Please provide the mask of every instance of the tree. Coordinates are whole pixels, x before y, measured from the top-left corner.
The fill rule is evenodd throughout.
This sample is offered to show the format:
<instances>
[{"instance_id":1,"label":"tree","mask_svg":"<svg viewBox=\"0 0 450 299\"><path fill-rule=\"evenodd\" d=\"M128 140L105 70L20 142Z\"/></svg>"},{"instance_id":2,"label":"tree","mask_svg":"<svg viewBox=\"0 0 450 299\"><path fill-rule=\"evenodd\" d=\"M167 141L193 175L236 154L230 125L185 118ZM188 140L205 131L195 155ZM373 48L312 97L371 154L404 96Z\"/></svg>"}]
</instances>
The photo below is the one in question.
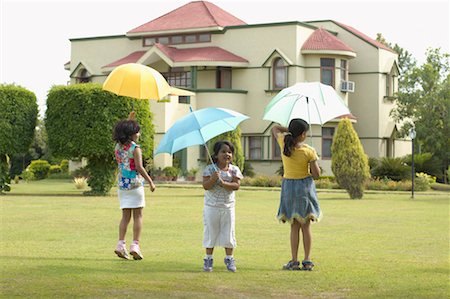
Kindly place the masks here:
<instances>
[{"instance_id":1,"label":"tree","mask_svg":"<svg viewBox=\"0 0 450 299\"><path fill-rule=\"evenodd\" d=\"M0 164L0 192L10 190L9 184L10 180L9 173L9 157L15 154L26 153L32 141L38 113L38 106L36 101L36 97L34 93L22 87L12 84L1 84L0 87Z\"/></svg>"},{"instance_id":2,"label":"tree","mask_svg":"<svg viewBox=\"0 0 450 299\"><path fill-rule=\"evenodd\" d=\"M136 111L136 119L139 123L141 128L141 136L139 141L142 151L144 160L152 156L153 148L153 137L154 133L151 114L148 101L117 96L109 92L103 90L100 84L87 83L68 86L53 86L48 95L45 125L48 135L48 145L53 155L68 159L85 157L88 161L87 167L90 174L88 185L92 188L86 195L103 195L108 193L114 183L116 164L114 157L114 142L112 138L113 127L118 120L127 118L131 110Z\"/></svg>"},{"instance_id":3,"label":"tree","mask_svg":"<svg viewBox=\"0 0 450 299\"><path fill-rule=\"evenodd\" d=\"M230 142L234 145L235 151L233 158L233 164L239 167L242 173L244 170L244 164L245 160L241 143L241 131L239 127L238 126L235 130L227 132L224 133L215 137L209 141L208 142L208 147L211 154L212 156L213 152L213 147L216 142L222 140L226 140Z\"/></svg>"},{"instance_id":4,"label":"tree","mask_svg":"<svg viewBox=\"0 0 450 299\"><path fill-rule=\"evenodd\" d=\"M419 143L420 147L423 152L430 152L441 161L440 174L439 178L447 183L445 172L449 166L450 130L449 110L450 108L450 91L449 54L442 54L439 49L428 49L426 62L419 67L415 67L404 75L402 87L397 94L395 102L396 106L391 112L391 116L398 122L404 123L400 129L401 136L407 136L409 129L415 127L417 134L415 141Z\"/></svg>"},{"instance_id":5,"label":"tree","mask_svg":"<svg viewBox=\"0 0 450 299\"><path fill-rule=\"evenodd\" d=\"M344 118L339 122L336 133L333 138L331 150L332 154L332 170L337 182L341 188L346 189L352 199L361 199L363 196L365 184L370 177L368 160L367 156L364 152L363 148L357 134L348 118Z\"/></svg>"}]
</instances>

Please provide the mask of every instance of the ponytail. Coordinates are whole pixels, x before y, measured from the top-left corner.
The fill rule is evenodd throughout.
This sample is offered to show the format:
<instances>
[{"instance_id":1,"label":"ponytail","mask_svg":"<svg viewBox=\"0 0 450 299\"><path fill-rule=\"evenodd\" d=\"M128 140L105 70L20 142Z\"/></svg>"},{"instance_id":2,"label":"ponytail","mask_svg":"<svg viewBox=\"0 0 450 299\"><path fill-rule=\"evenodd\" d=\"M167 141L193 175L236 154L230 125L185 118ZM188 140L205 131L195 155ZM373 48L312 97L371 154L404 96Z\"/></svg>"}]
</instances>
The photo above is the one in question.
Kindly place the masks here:
<instances>
[{"instance_id":1,"label":"ponytail","mask_svg":"<svg viewBox=\"0 0 450 299\"><path fill-rule=\"evenodd\" d=\"M295 142L300 135L309 130L309 124L305 121L302 119L292 119L290 122L287 135L285 135L284 140L284 146L283 153L284 155L289 157L290 156L292 151L295 146Z\"/></svg>"},{"instance_id":2,"label":"ponytail","mask_svg":"<svg viewBox=\"0 0 450 299\"><path fill-rule=\"evenodd\" d=\"M284 138L284 145L283 154L288 157L291 156L291 152L294 146L294 139L292 135L293 134L286 134Z\"/></svg>"}]
</instances>

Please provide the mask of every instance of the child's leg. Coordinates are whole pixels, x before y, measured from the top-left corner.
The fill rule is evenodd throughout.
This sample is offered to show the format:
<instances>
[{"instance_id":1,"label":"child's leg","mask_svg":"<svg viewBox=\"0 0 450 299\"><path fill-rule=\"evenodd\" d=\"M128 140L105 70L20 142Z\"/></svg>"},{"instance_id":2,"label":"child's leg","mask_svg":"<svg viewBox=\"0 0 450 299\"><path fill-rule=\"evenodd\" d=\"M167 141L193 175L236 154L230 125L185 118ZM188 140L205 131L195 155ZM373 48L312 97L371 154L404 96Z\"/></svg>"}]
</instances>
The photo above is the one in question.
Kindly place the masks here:
<instances>
[{"instance_id":1,"label":"child's leg","mask_svg":"<svg viewBox=\"0 0 450 299\"><path fill-rule=\"evenodd\" d=\"M142 228L142 208L135 208L137 209L133 209L133 221L134 219L133 228L133 241L139 241L140 239L141 232Z\"/></svg>"},{"instance_id":2,"label":"child's leg","mask_svg":"<svg viewBox=\"0 0 450 299\"><path fill-rule=\"evenodd\" d=\"M301 227L303 239L304 255L304 259L305 261L309 261L310 259L310 255L312 244L312 239L311 224L310 226L311 221L308 219L306 222L306 223L301 224Z\"/></svg>"},{"instance_id":3,"label":"child's leg","mask_svg":"<svg viewBox=\"0 0 450 299\"><path fill-rule=\"evenodd\" d=\"M298 222L295 218L293 222L291 225L290 239L291 247L292 261L297 261L298 255L299 240L300 222Z\"/></svg>"},{"instance_id":4,"label":"child's leg","mask_svg":"<svg viewBox=\"0 0 450 299\"><path fill-rule=\"evenodd\" d=\"M127 231L127 228L131 218L131 209L122 209L122 218L119 225L119 240L125 240L125 236Z\"/></svg>"},{"instance_id":5,"label":"child's leg","mask_svg":"<svg viewBox=\"0 0 450 299\"><path fill-rule=\"evenodd\" d=\"M227 256L232 256L233 254L233 248L225 248L225 252Z\"/></svg>"}]
</instances>

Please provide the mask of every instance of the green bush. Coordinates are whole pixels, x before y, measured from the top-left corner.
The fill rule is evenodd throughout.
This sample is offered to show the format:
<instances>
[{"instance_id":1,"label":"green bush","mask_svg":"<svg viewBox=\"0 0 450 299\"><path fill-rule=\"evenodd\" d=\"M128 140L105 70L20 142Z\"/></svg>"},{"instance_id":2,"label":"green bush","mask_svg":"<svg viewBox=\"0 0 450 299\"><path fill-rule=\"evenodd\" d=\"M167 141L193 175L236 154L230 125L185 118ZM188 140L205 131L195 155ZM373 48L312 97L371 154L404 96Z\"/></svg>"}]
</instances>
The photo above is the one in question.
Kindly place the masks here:
<instances>
[{"instance_id":1,"label":"green bush","mask_svg":"<svg viewBox=\"0 0 450 299\"><path fill-rule=\"evenodd\" d=\"M430 153L419 153L414 155L414 171L417 173L421 173L421 172L441 178L444 175L441 171L441 165L439 159L435 157ZM407 155L402 158L406 165L411 166L412 164L412 159L411 155Z\"/></svg>"},{"instance_id":2,"label":"green bush","mask_svg":"<svg viewBox=\"0 0 450 299\"><path fill-rule=\"evenodd\" d=\"M61 171L62 171L60 166L58 165L51 165L49 170L49 174L61 173Z\"/></svg>"},{"instance_id":3,"label":"green bush","mask_svg":"<svg viewBox=\"0 0 450 299\"><path fill-rule=\"evenodd\" d=\"M281 185L281 179L283 179L279 176L270 176L258 175L260 176L252 177L244 177L241 181L241 185L244 186L267 187L280 187Z\"/></svg>"},{"instance_id":4,"label":"green bush","mask_svg":"<svg viewBox=\"0 0 450 299\"><path fill-rule=\"evenodd\" d=\"M96 195L107 194L114 182L114 172L116 167L111 167L114 155L114 142L111 137L114 126L118 120L125 119L133 109L136 113L136 119L139 123L141 128L141 136L139 142L142 149L143 161L153 156L153 132L152 116L149 106L148 100L140 100L118 96L103 90L100 84L90 83L86 84L78 84L67 86L55 86L48 92L46 118L45 123L48 136L48 145L53 155L68 158L87 158L89 173L88 184L93 191L87 195Z\"/></svg>"},{"instance_id":5,"label":"green bush","mask_svg":"<svg viewBox=\"0 0 450 299\"><path fill-rule=\"evenodd\" d=\"M36 97L34 93L22 87L12 84L0 84L0 175L0 193L10 190L10 178L9 174L10 163L9 158L16 154L26 153L33 139L38 113L38 106L36 101Z\"/></svg>"},{"instance_id":6,"label":"green bush","mask_svg":"<svg viewBox=\"0 0 450 299\"><path fill-rule=\"evenodd\" d=\"M333 179L333 181L331 180L327 177L321 177L317 180L315 180L315 182L316 188L321 189L338 189L339 187L339 186Z\"/></svg>"},{"instance_id":7,"label":"green bush","mask_svg":"<svg viewBox=\"0 0 450 299\"><path fill-rule=\"evenodd\" d=\"M244 164L244 169L242 173L244 177L254 177L255 175L254 169L251 164L247 161L245 161Z\"/></svg>"},{"instance_id":8,"label":"green bush","mask_svg":"<svg viewBox=\"0 0 450 299\"><path fill-rule=\"evenodd\" d=\"M346 189L352 199L359 199L363 197L365 185L370 176L367 155L364 153L363 148L357 134L348 118L345 118L340 121L333 139L331 150L332 152L332 170L337 182L341 188Z\"/></svg>"},{"instance_id":9,"label":"green bush","mask_svg":"<svg viewBox=\"0 0 450 299\"><path fill-rule=\"evenodd\" d=\"M27 167L27 171L31 172L33 176L33 178L37 180L41 180L47 178L50 170L51 166L48 161L42 160L33 160L29 166Z\"/></svg>"},{"instance_id":10,"label":"green bush","mask_svg":"<svg viewBox=\"0 0 450 299\"><path fill-rule=\"evenodd\" d=\"M171 178L175 178L180 174L181 170L178 168L172 166L168 166L163 169L164 175Z\"/></svg>"},{"instance_id":11,"label":"green bush","mask_svg":"<svg viewBox=\"0 0 450 299\"><path fill-rule=\"evenodd\" d=\"M400 181L411 177L411 169L405 163L403 158L398 158L384 157L380 159L379 165L372 169L371 173L372 177L377 178L381 178L385 177L396 181Z\"/></svg>"},{"instance_id":12,"label":"green bush","mask_svg":"<svg viewBox=\"0 0 450 299\"><path fill-rule=\"evenodd\" d=\"M65 159L63 159L60 164L61 171L67 173L68 173L69 169L69 160Z\"/></svg>"}]
</instances>

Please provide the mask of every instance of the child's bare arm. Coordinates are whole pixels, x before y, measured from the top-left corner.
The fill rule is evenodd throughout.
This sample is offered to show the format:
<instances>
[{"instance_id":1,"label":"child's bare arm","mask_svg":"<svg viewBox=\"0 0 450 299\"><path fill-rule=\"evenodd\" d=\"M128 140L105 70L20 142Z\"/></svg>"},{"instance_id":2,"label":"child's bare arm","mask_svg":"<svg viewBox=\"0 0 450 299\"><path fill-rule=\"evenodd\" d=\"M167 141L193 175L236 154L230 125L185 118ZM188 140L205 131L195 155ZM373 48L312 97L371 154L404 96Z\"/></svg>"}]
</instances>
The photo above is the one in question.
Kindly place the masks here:
<instances>
[{"instance_id":1,"label":"child's bare arm","mask_svg":"<svg viewBox=\"0 0 450 299\"><path fill-rule=\"evenodd\" d=\"M233 177L232 182L228 182L221 180L221 185L224 189L232 191L235 190L239 190L240 186L240 179L237 177Z\"/></svg>"},{"instance_id":2,"label":"child's bare arm","mask_svg":"<svg viewBox=\"0 0 450 299\"><path fill-rule=\"evenodd\" d=\"M133 155L135 162L136 169L149 184L150 186L151 191L153 192L155 189L156 188L151 178L143 166L142 159L142 153L140 148L138 147L137 146L133 152Z\"/></svg>"},{"instance_id":3,"label":"child's bare arm","mask_svg":"<svg viewBox=\"0 0 450 299\"><path fill-rule=\"evenodd\" d=\"M203 182L202 184L204 189L207 190L211 189L219 178L219 174L218 172L214 172L210 175L212 176L204 176L203 178Z\"/></svg>"},{"instance_id":4,"label":"child's bare arm","mask_svg":"<svg viewBox=\"0 0 450 299\"><path fill-rule=\"evenodd\" d=\"M288 132L288 128L284 127L280 125L274 125L271 130L272 134L272 135L276 137L279 134L283 133Z\"/></svg>"},{"instance_id":5,"label":"child's bare arm","mask_svg":"<svg viewBox=\"0 0 450 299\"><path fill-rule=\"evenodd\" d=\"M320 168L318 164L317 160L310 162L310 170L312 175L314 179L318 179L320 176Z\"/></svg>"}]
</instances>

